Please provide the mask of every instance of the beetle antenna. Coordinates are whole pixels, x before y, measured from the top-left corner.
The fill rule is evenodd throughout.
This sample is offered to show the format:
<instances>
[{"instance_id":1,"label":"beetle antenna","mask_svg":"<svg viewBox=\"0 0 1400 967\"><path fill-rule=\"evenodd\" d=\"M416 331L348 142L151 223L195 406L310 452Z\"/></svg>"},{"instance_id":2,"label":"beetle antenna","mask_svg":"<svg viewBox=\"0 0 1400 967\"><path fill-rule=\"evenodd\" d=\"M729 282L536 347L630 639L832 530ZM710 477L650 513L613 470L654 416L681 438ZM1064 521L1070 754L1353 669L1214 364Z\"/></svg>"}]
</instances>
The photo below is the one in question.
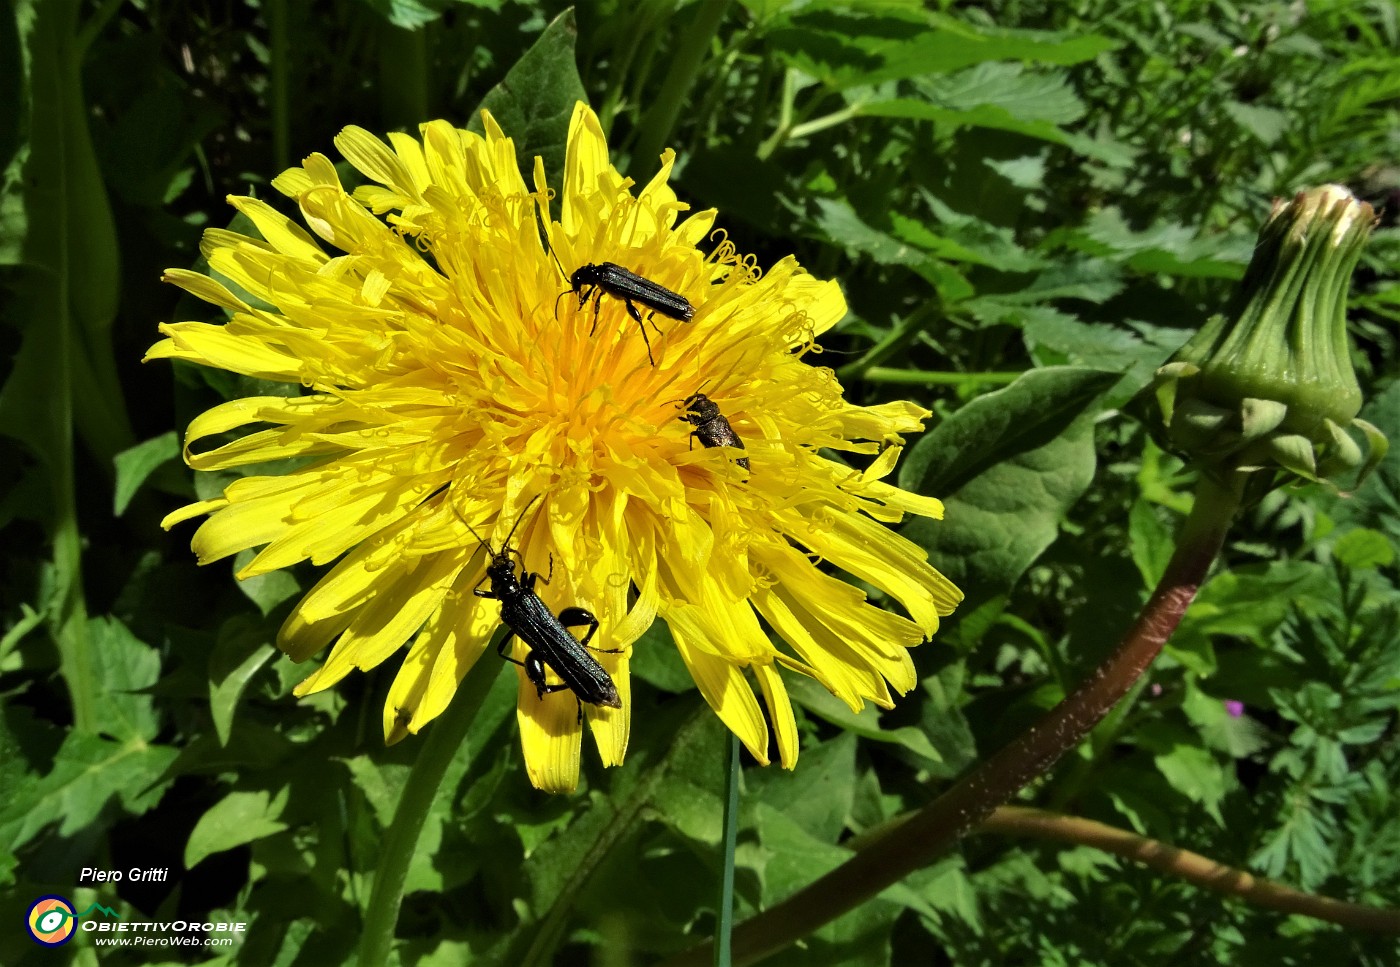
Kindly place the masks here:
<instances>
[{"instance_id":1,"label":"beetle antenna","mask_svg":"<svg viewBox=\"0 0 1400 967\"><path fill-rule=\"evenodd\" d=\"M526 513L533 504L541 498L542 494L537 493L525 507L521 512L503 544L503 548L511 546L513 536L523 520Z\"/></svg>"},{"instance_id":2,"label":"beetle antenna","mask_svg":"<svg viewBox=\"0 0 1400 967\"><path fill-rule=\"evenodd\" d=\"M455 503L449 502L449 506L458 518L468 529L477 540L480 546L483 546L488 554L494 562L498 556L491 548L489 542L482 539L472 526L461 514L456 507Z\"/></svg>"}]
</instances>

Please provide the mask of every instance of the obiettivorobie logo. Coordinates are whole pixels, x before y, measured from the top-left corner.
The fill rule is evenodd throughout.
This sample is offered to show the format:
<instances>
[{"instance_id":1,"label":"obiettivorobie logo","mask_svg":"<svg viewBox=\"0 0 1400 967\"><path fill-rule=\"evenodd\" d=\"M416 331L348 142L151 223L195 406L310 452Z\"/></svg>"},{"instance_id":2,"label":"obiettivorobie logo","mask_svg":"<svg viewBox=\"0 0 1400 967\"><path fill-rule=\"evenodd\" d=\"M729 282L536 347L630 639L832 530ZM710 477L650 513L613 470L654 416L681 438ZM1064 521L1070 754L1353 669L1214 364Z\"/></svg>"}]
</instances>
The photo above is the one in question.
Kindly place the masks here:
<instances>
[{"instance_id":1,"label":"obiettivorobie logo","mask_svg":"<svg viewBox=\"0 0 1400 967\"><path fill-rule=\"evenodd\" d=\"M76 932L87 934L91 943L98 946L200 946L205 947L232 946L246 935L248 921L181 920L151 921L139 919L124 919L111 908L95 902L81 913L76 913L71 902L61 895L46 895L34 901L26 915L26 928L34 942L47 947L57 947L69 941Z\"/></svg>"},{"instance_id":2,"label":"obiettivorobie logo","mask_svg":"<svg viewBox=\"0 0 1400 967\"><path fill-rule=\"evenodd\" d=\"M26 926L32 939L43 946L54 947L66 943L77 932L78 922L96 911L110 918L120 920L119 915L112 909L95 902L80 914L74 912L73 906L65 897L58 895L47 895L37 899L29 908L26 918Z\"/></svg>"}]
</instances>

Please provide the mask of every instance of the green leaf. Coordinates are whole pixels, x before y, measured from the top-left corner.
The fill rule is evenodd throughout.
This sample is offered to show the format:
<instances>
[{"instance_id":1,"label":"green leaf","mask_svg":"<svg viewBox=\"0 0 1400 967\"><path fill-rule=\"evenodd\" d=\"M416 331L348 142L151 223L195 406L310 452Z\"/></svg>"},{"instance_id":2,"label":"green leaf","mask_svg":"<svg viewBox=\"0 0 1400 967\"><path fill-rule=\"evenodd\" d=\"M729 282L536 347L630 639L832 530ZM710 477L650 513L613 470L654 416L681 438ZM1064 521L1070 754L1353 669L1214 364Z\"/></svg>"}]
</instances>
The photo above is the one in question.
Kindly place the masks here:
<instances>
[{"instance_id":1,"label":"green leaf","mask_svg":"<svg viewBox=\"0 0 1400 967\"><path fill-rule=\"evenodd\" d=\"M1226 794L1226 782L1224 770L1208 750L1192 745L1176 745L1168 751L1155 756L1153 760L1170 785L1192 801L1201 805L1218 824L1225 825L1219 807Z\"/></svg>"},{"instance_id":2,"label":"green leaf","mask_svg":"<svg viewBox=\"0 0 1400 967\"><path fill-rule=\"evenodd\" d=\"M988 393L965 405L915 444L903 458L898 485L916 493L937 495L958 491L1002 464L1050 444L1067 431L1118 374L1090 368L1056 367L1028 371L1004 389Z\"/></svg>"},{"instance_id":3,"label":"green leaf","mask_svg":"<svg viewBox=\"0 0 1400 967\"><path fill-rule=\"evenodd\" d=\"M573 8L568 8L551 22L532 46L511 68L501 82L487 94L469 121L468 129L479 133L483 130L479 109L489 110L503 129L515 142L517 157L527 184L532 183L534 156L542 156L550 180L556 184L563 171L569 124L576 101L588 101L577 67L575 47L578 33Z\"/></svg>"},{"instance_id":4,"label":"green leaf","mask_svg":"<svg viewBox=\"0 0 1400 967\"><path fill-rule=\"evenodd\" d=\"M973 26L955 18L918 9L886 6L877 12L847 11L816 3L788 17L785 24L772 29L767 36L772 49L792 65L836 89L922 76L936 72L949 72L987 61L1010 60L1067 65L1090 59L1115 46L1103 36L1040 33Z\"/></svg>"},{"instance_id":5,"label":"green leaf","mask_svg":"<svg viewBox=\"0 0 1400 967\"><path fill-rule=\"evenodd\" d=\"M634 644L630 671L633 675L664 691L679 693L689 691L695 687L690 673L674 643L674 639L664 621L657 619L651 626Z\"/></svg>"},{"instance_id":6,"label":"green leaf","mask_svg":"<svg viewBox=\"0 0 1400 967\"><path fill-rule=\"evenodd\" d=\"M773 770L753 770L745 776L745 803L763 803L782 812L817 838L829 842L835 841L844 828L852 806L855 782L856 740L853 734L845 733L830 741L802 750L799 768L790 773Z\"/></svg>"},{"instance_id":7,"label":"green leaf","mask_svg":"<svg viewBox=\"0 0 1400 967\"><path fill-rule=\"evenodd\" d=\"M96 697L97 726L100 731L125 743L154 740L161 724L151 695L139 693L157 683L161 665L159 652L137 639L120 621L113 618L99 618L89 620L89 637L93 644L90 660L92 674L101 685Z\"/></svg>"},{"instance_id":8,"label":"green leaf","mask_svg":"<svg viewBox=\"0 0 1400 967\"><path fill-rule=\"evenodd\" d=\"M1155 587L1165 572L1175 547L1172 531L1159 519L1157 506L1140 496L1133 504L1129 514L1129 530L1130 552L1146 587Z\"/></svg>"},{"instance_id":9,"label":"green leaf","mask_svg":"<svg viewBox=\"0 0 1400 967\"><path fill-rule=\"evenodd\" d=\"M138 489L153 472L163 465L179 457L180 447L178 434L172 430L121 452L115 457L116 479L114 498L114 515L121 516Z\"/></svg>"},{"instance_id":10,"label":"green leaf","mask_svg":"<svg viewBox=\"0 0 1400 967\"><path fill-rule=\"evenodd\" d=\"M1011 588L1025 570L1055 540L1062 517L1093 480L1096 463L1089 406L1100 391L1115 380L1117 374L1065 367L1030 371L1007 388L976 399L953 415L912 448L901 473L902 488L942 497L945 507L944 521L917 520L903 528L903 534L927 549L934 564L966 592L965 608Z\"/></svg>"},{"instance_id":11,"label":"green leaf","mask_svg":"<svg viewBox=\"0 0 1400 967\"><path fill-rule=\"evenodd\" d=\"M1366 528L1358 528L1348 532L1338 539L1332 550L1333 559L1353 570L1369 569L1389 566L1395 559L1394 549L1390 541L1380 532Z\"/></svg>"},{"instance_id":12,"label":"green leaf","mask_svg":"<svg viewBox=\"0 0 1400 967\"><path fill-rule=\"evenodd\" d=\"M229 620L221 627L218 641L209 656L209 694L210 712L221 746L228 744L238 703L248 683L277 653L260 628L244 615Z\"/></svg>"},{"instance_id":13,"label":"green leaf","mask_svg":"<svg viewBox=\"0 0 1400 967\"><path fill-rule=\"evenodd\" d=\"M236 588L256 605L264 616L270 614L277 606L294 597L302 590L294 574L286 570L278 570L236 581ZM235 574L256 557L257 551L250 549L238 553L234 559L233 570Z\"/></svg>"},{"instance_id":14,"label":"green leaf","mask_svg":"<svg viewBox=\"0 0 1400 967\"><path fill-rule=\"evenodd\" d=\"M290 790L284 786L274 799L267 790L232 792L202 815L191 832L184 851L184 866L190 870L209 855L228 850L280 832L288 828L279 818L286 804Z\"/></svg>"},{"instance_id":15,"label":"green leaf","mask_svg":"<svg viewBox=\"0 0 1400 967\"><path fill-rule=\"evenodd\" d=\"M966 111L989 105L1000 107L1013 117L1025 120L1041 120L1057 124L1072 124L1084 115L1084 106L1062 72L1030 73L1019 63L983 63L951 75L925 77L915 80L913 86L929 102L955 110Z\"/></svg>"},{"instance_id":16,"label":"green leaf","mask_svg":"<svg viewBox=\"0 0 1400 967\"><path fill-rule=\"evenodd\" d=\"M926 735L919 729L910 726L888 729L880 727L878 710L868 706L858 713L852 712L846 704L813 680L803 677L794 677L786 683L791 699L813 714L862 738L899 745L916 755L935 763L941 761L941 755Z\"/></svg>"},{"instance_id":17,"label":"green leaf","mask_svg":"<svg viewBox=\"0 0 1400 967\"><path fill-rule=\"evenodd\" d=\"M59 835L72 836L97 820L112 799L117 799L128 814L139 815L156 805L168 784L161 778L178 753L175 749L135 740L119 742L88 733L70 732L55 758L50 772L42 779L29 802L0 805L0 836L18 849L48 825L57 821Z\"/></svg>"},{"instance_id":18,"label":"green leaf","mask_svg":"<svg viewBox=\"0 0 1400 967\"><path fill-rule=\"evenodd\" d=\"M1050 121L1019 118L1001 105L986 104L963 110L949 108L910 98L894 98L865 103L860 106L859 115L867 117L898 118L929 121L955 128L978 127L1011 132L1067 147L1084 157L1100 161L1111 167L1125 168L1133 162L1135 154L1130 148L1113 141L1097 139L1066 131Z\"/></svg>"}]
</instances>

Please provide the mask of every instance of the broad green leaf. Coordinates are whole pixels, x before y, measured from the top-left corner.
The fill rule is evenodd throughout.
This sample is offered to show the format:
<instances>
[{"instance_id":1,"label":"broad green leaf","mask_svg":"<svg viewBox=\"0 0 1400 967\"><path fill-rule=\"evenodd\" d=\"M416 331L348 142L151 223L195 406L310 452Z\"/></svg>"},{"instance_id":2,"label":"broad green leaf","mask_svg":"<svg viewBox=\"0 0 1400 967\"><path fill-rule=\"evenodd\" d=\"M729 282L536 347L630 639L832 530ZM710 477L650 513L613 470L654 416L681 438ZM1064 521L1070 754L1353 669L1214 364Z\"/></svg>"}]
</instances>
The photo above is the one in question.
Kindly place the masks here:
<instances>
[{"instance_id":1,"label":"broad green leaf","mask_svg":"<svg viewBox=\"0 0 1400 967\"><path fill-rule=\"evenodd\" d=\"M1057 367L1028 371L1006 388L982 395L961 408L916 443L904 457L899 473L899 486L921 494L943 495L956 491L1005 462L1048 445L1069 428L1118 374L1101 370L1072 367Z\"/></svg>"},{"instance_id":2,"label":"broad green leaf","mask_svg":"<svg viewBox=\"0 0 1400 967\"><path fill-rule=\"evenodd\" d=\"M575 48L578 33L573 8L568 8L553 20L531 47L510 69L503 80L484 97L479 108L488 110L515 143L517 158L528 185L533 183L533 160L536 155L543 157L547 175L556 186L563 171L569 125L575 103L588 100L577 69ZM479 110L472 113L467 129L482 132Z\"/></svg>"},{"instance_id":3,"label":"broad green leaf","mask_svg":"<svg viewBox=\"0 0 1400 967\"><path fill-rule=\"evenodd\" d=\"M1011 588L1026 569L1055 539L1063 516L1093 480L1096 463L1090 407L1097 394L1117 377L1114 373L1065 367L1030 371L1007 388L975 399L914 445L901 470L901 487L942 498L945 506L944 521L916 520L902 529L905 535L928 550L932 563L966 591L965 608Z\"/></svg>"},{"instance_id":4,"label":"broad green leaf","mask_svg":"<svg viewBox=\"0 0 1400 967\"><path fill-rule=\"evenodd\" d=\"M179 436L172 430L121 452L115 457L116 479L114 498L114 515L121 516L137 491L150 475L163 465L180 457Z\"/></svg>"},{"instance_id":5,"label":"broad green leaf","mask_svg":"<svg viewBox=\"0 0 1400 967\"><path fill-rule=\"evenodd\" d=\"M754 805L754 827L763 846L772 854L764 868L763 895L765 902L769 904L779 901L850 858L851 851L814 836L798 822L781 810L765 803ZM881 892L878 898L928 914L933 912L921 896L899 883ZM884 903L869 903L865 907L883 908ZM887 909L880 917L890 915Z\"/></svg>"},{"instance_id":6,"label":"broad green leaf","mask_svg":"<svg viewBox=\"0 0 1400 967\"><path fill-rule=\"evenodd\" d=\"M301 587L293 573L287 570L279 570L236 581L236 586L240 592L256 605L265 617L282 603L294 597L301 591ZM256 557L257 552L251 549L239 552L235 557L232 570L235 574Z\"/></svg>"},{"instance_id":7,"label":"broad green leaf","mask_svg":"<svg viewBox=\"0 0 1400 967\"><path fill-rule=\"evenodd\" d=\"M745 803L762 803L782 812L818 839L834 843L844 828L852 806L856 763L856 742L853 734L845 733L830 741L802 750L799 768L790 773L782 770L753 770L746 775Z\"/></svg>"},{"instance_id":8,"label":"broad green leaf","mask_svg":"<svg viewBox=\"0 0 1400 967\"><path fill-rule=\"evenodd\" d=\"M662 620L657 619L633 646L633 653L630 670L633 675L664 691L679 693L694 689L694 682L675 645L669 629Z\"/></svg>"},{"instance_id":9,"label":"broad green leaf","mask_svg":"<svg viewBox=\"0 0 1400 967\"><path fill-rule=\"evenodd\" d=\"M289 827L279 819L287 802L289 790L285 786L275 797L265 790L232 792L202 815L191 832L184 851L184 862L186 869L191 869L208 856L231 849L280 832Z\"/></svg>"}]
</instances>

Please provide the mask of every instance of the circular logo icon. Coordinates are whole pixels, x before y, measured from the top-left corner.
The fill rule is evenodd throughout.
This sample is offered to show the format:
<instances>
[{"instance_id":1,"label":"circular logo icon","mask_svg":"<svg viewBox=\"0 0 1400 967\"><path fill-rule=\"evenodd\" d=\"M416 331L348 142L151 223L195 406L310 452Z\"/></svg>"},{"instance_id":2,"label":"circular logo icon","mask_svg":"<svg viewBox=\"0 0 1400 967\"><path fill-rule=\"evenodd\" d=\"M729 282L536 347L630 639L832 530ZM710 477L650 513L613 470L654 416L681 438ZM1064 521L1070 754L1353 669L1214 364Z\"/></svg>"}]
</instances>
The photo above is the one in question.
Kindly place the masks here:
<instances>
[{"instance_id":1,"label":"circular logo icon","mask_svg":"<svg viewBox=\"0 0 1400 967\"><path fill-rule=\"evenodd\" d=\"M73 908L67 899L58 895L50 895L38 898L29 908L26 919L27 928L32 938L38 943L45 946L59 946L69 941L76 931L77 925Z\"/></svg>"}]
</instances>

